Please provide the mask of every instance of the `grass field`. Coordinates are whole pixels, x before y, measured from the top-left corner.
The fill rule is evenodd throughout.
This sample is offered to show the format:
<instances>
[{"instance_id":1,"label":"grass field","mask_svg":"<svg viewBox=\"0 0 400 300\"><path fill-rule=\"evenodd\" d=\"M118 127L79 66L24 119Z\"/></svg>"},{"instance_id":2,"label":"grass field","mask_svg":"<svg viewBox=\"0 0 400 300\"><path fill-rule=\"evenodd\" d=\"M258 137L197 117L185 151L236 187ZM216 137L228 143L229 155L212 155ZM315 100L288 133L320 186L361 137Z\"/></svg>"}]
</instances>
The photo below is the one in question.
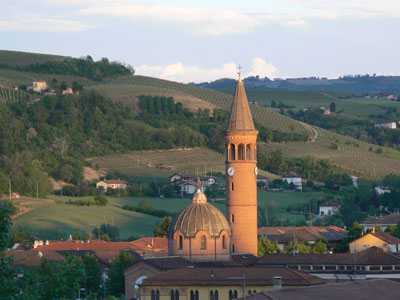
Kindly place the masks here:
<instances>
[{"instance_id":1,"label":"grass field","mask_svg":"<svg viewBox=\"0 0 400 300\"><path fill-rule=\"evenodd\" d=\"M63 204L69 199L76 200L80 199L85 200L92 199L92 197L63 197L52 195L43 204L35 203L31 210L18 217L13 220L14 228L22 228L27 229L33 233L37 238L54 239L68 238L70 234L74 235L78 229L85 232L90 232L102 223L115 224L120 230L120 238L152 236L154 229L160 220L160 218L140 213L125 210L121 209L124 204L137 205L141 199L147 199L154 208L167 211L174 215L183 208L191 203L191 199L179 198L163 198L141 197L114 198L110 197L107 206L103 207L93 206L80 206ZM320 199L323 195L320 193L286 193L259 191L258 196L259 205L265 205L270 201L274 200L276 204L276 213L279 218L289 219L293 223L300 222L305 219L303 215L287 213L286 208L289 206L296 207L309 202L312 199ZM209 202L216 206L224 215L226 211L226 201Z\"/></svg>"}]
</instances>

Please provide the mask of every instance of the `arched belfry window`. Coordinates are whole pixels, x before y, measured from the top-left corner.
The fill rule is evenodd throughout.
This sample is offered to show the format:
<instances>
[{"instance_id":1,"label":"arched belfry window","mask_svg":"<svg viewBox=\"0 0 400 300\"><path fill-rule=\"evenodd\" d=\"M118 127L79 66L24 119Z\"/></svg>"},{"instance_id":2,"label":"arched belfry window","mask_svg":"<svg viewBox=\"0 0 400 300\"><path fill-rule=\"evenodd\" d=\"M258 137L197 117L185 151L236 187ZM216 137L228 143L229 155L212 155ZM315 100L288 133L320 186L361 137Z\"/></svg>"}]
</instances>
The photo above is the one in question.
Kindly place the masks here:
<instances>
[{"instance_id":1,"label":"arched belfry window","mask_svg":"<svg viewBox=\"0 0 400 300\"><path fill-rule=\"evenodd\" d=\"M203 235L201 238L201 249L203 249L203 250L207 248L207 243L206 236Z\"/></svg>"},{"instance_id":2,"label":"arched belfry window","mask_svg":"<svg viewBox=\"0 0 400 300\"><path fill-rule=\"evenodd\" d=\"M251 148L250 144L247 144L246 147L246 160L252 160L251 155Z\"/></svg>"},{"instance_id":3,"label":"arched belfry window","mask_svg":"<svg viewBox=\"0 0 400 300\"><path fill-rule=\"evenodd\" d=\"M242 144L241 143L238 147L238 160L244 160L245 158L245 146Z\"/></svg>"},{"instance_id":4,"label":"arched belfry window","mask_svg":"<svg viewBox=\"0 0 400 300\"><path fill-rule=\"evenodd\" d=\"M181 235L179 235L178 242L178 249L181 249L179 250L183 249L183 236Z\"/></svg>"},{"instance_id":5,"label":"arched belfry window","mask_svg":"<svg viewBox=\"0 0 400 300\"><path fill-rule=\"evenodd\" d=\"M224 234L222 237L222 248L225 249L226 249L226 238Z\"/></svg>"},{"instance_id":6,"label":"arched belfry window","mask_svg":"<svg viewBox=\"0 0 400 300\"><path fill-rule=\"evenodd\" d=\"M232 160L230 161L236 160L236 151L235 147L237 147L233 144L230 144L230 155L229 160Z\"/></svg>"}]
</instances>

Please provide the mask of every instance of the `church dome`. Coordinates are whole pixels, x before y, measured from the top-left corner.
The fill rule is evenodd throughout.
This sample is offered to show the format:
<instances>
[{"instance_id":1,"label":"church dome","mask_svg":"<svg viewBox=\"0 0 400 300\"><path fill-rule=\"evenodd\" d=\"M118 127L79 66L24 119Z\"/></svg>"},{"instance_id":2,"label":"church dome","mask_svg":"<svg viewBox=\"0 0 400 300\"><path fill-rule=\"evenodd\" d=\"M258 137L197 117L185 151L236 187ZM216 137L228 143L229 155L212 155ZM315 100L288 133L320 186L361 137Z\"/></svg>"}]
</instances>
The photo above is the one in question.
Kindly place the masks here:
<instances>
[{"instance_id":1,"label":"church dome","mask_svg":"<svg viewBox=\"0 0 400 300\"><path fill-rule=\"evenodd\" d=\"M219 237L222 230L228 230L230 233L230 227L225 217L218 208L208 203L207 200L206 195L199 189L194 196L193 203L181 210L174 218L169 228L168 235L172 238L175 232L180 231L185 237L195 237L198 231L208 231L211 237Z\"/></svg>"}]
</instances>

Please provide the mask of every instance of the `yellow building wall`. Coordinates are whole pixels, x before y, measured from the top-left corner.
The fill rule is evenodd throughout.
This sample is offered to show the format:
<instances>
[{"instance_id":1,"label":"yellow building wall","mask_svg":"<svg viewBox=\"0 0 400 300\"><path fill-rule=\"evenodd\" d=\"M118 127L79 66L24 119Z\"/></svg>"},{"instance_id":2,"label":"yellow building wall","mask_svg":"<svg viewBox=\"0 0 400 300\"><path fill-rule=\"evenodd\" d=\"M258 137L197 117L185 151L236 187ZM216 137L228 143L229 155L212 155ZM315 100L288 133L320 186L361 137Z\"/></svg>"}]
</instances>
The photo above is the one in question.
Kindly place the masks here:
<instances>
[{"instance_id":1,"label":"yellow building wall","mask_svg":"<svg viewBox=\"0 0 400 300\"><path fill-rule=\"evenodd\" d=\"M353 253L362 251L367 249L368 248L375 246L382 249L386 251L391 249L387 248L391 245L387 245L386 242L376 237L371 234L367 234L362 237L350 243L349 244L350 252Z\"/></svg>"},{"instance_id":2,"label":"yellow building wall","mask_svg":"<svg viewBox=\"0 0 400 300\"><path fill-rule=\"evenodd\" d=\"M189 286L185 287L175 286L152 286L150 287L143 287L141 290L141 300L151 300L151 291L154 290L154 291L159 290L160 294L160 300L170 300L171 298L170 294L171 290L179 290L179 300L190 300L190 293L191 291L195 292L197 290L199 293L199 300L206 300L210 299L210 292L213 291L213 292L218 291L218 300L229 300L229 291L232 291L232 293L236 290L239 298L243 297L243 286ZM247 296L250 290L251 293L258 292L266 290L272 290L273 286L269 285L261 286L250 286L245 286L245 292Z\"/></svg>"}]
</instances>

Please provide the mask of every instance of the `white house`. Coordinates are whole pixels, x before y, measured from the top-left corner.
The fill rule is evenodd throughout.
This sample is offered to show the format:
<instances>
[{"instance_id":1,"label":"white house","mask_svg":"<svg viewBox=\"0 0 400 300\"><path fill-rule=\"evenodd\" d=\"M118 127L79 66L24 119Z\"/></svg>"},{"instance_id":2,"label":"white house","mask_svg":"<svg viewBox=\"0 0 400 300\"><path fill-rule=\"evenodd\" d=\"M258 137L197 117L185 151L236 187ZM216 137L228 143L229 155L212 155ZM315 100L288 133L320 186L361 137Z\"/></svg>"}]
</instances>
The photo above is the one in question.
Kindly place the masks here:
<instances>
[{"instance_id":1,"label":"white house","mask_svg":"<svg viewBox=\"0 0 400 300\"><path fill-rule=\"evenodd\" d=\"M397 125L395 121L378 121L380 122L375 122L374 125L376 128L383 128L396 129L397 127Z\"/></svg>"},{"instance_id":2,"label":"white house","mask_svg":"<svg viewBox=\"0 0 400 300\"><path fill-rule=\"evenodd\" d=\"M340 204L333 202L332 202L329 201L324 203L319 206L319 216L321 217L334 215L338 213L339 213L340 207L341 207Z\"/></svg>"},{"instance_id":3,"label":"white house","mask_svg":"<svg viewBox=\"0 0 400 300\"><path fill-rule=\"evenodd\" d=\"M47 85L46 81L34 81L32 86L32 90L38 93L39 93L47 89Z\"/></svg>"},{"instance_id":4,"label":"white house","mask_svg":"<svg viewBox=\"0 0 400 300\"><path fill-rule=\"evenodd\" d=\"M386 193L391 193L391 190L387 188L380 186L374 188L376 195L380 196Z\"/></svg>"},{"instance_id":5,"label":"white house","mask_svg":"<svg viewBox=\"0 0 400 300\"><path fill-rule=\"evenodd\" d=\"M296 189L302 191L302 178L299 176L293 173L288 173L283 177L283 181L285 181L290 185L292 182L295 185Z\"/></svg>"},{"instance_id":6,"label":"white house","mask_svg":"<svg viewBox=\"0 0 400 300\"><path fill-rule=\"evenodd\" d=\"M100 188L101 187L105 190L109 189L107 188L116 189L126 189L128 185L128 182L123 180L104 180L96 183L96 188Z\"/></svg>"},{"instance_id":7,"label":"white house","mask_svg":"<svg viewBox=\"0 0 400 300\"><path fill-rule=\"evenodd\" d=\"M185 182L194 183L192 182L196 183L197 181L197 177L189 174L183 173L177 173L170 176L171 185L172 184L180 184ZM216 183L216 182L215 178L208 176L204 177L199 177L201 182L201 185L204 186L210 186Z\"/></svg>"},{"instance_id":8,"label":"white house","mask_svg":"<svg viewBox=\"0 0 400 300\"><path fill-rule=\"evenodd\" d=\"M197 190L198 189L197 184L196 182L183 182L178 184L179 188L179 191L182 196L185 195L190 195L194 194ZM204 192L206 188L203 184L201 187L201 191Z\"/></svg>"}]
</instances>

